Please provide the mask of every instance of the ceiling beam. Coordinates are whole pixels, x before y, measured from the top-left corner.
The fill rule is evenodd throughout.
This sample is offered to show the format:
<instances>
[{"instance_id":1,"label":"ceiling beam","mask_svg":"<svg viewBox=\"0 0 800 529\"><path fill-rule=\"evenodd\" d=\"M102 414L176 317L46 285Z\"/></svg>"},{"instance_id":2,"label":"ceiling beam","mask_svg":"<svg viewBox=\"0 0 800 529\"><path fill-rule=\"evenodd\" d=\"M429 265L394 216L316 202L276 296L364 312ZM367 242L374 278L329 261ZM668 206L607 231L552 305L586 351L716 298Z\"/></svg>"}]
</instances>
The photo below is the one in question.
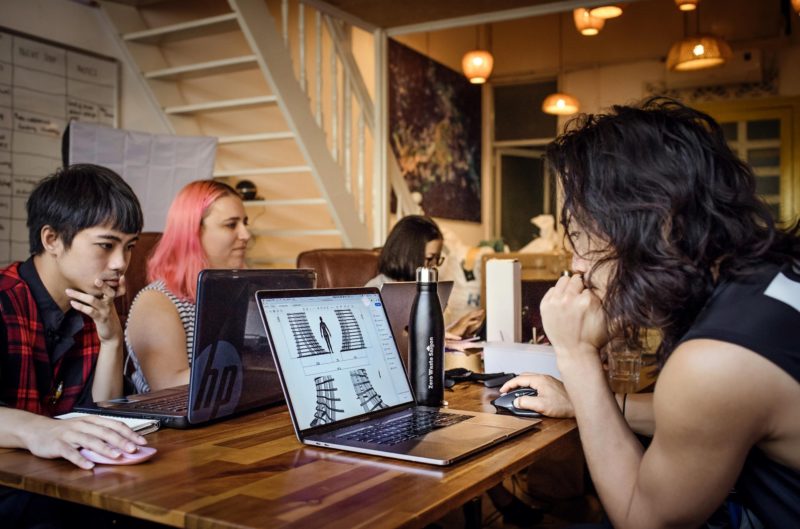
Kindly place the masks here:
<instances>
[{"instance_id":1,"label":"ceiling beam","mask_svg":"<svg viewBox=\"0 0 800 529\"><path fill-rule=\"evenodd\" d=\"M389 37L409 34L472 26L538 16L553 14L561 12L570 12L574 9L582 7L589 8L610 3L609 0L559 0L549 3L506 10L482 13L427 22L387 28L386 32ZM642 0L625 0L627 4Z\"/></svg>"},{"instance_id":2,"label":"ceiling beam","mask_svg":"<svg viewBox=\"0 0 800 529\"><path fill-rule=\"evenodd\" d=\"M376 25L365 21L357 16L347 12L322 0L303 0L303 3L313 7L319 11L332 17L340 19L349 24L360 28L371 33L379 29Z\"/></svg>"}]
</instances>

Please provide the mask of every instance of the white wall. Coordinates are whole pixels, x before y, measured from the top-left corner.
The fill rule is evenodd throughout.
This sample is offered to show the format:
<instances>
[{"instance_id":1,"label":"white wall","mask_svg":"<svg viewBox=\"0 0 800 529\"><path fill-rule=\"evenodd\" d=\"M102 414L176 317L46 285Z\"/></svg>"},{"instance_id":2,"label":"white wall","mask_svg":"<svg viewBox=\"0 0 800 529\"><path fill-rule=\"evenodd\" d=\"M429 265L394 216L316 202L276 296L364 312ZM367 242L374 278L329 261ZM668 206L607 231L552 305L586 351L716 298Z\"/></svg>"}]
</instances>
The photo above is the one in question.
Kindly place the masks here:
<instances>
[{"instance_id":1,"label":"white wall","mask_svg":"<svg viewBox=\"0 0 800 529\"><path fill-rule=\"evenodd\" d=\"M612 105L630 103L640 100L645 94L645 83L654 83L663 81L665 76L665 69L664 64L656 60L652 60L595 68L568 73L563 76L563 89L577 98L581 104L581 112L596 113Z\"/></svg>"},{"instance_id":2,"label":"white wall","mask_svg":"<svg viewBox=\"0 0 800 529\"><path fill-rule=\"evenodd\" d=\"M90 7L68 0L1 0L0 5L0 24L4 27L115 58L120 61L121 69L119 112L119 126L126 129L145 132L162 134L171 132L162 118L158 108L154 106L136 75L124 62L123 53L116 40L100 9Z\"/></svg>"},{"instance_id":3,"label":"white wall","mask_svg":"<svg viewBox=\"0 0 800 529\"><path fill-rule=\"evenodd\" d=\"M484 227L489 219L483 219L482 223L451 220L439 218L434 219L442 229L449 229L459 238L461 242L469 246L477 246L480 241L487 238L484 231ZM488 191L484 188L482 192L485 195Z\"/></svg>"}]
</instances>

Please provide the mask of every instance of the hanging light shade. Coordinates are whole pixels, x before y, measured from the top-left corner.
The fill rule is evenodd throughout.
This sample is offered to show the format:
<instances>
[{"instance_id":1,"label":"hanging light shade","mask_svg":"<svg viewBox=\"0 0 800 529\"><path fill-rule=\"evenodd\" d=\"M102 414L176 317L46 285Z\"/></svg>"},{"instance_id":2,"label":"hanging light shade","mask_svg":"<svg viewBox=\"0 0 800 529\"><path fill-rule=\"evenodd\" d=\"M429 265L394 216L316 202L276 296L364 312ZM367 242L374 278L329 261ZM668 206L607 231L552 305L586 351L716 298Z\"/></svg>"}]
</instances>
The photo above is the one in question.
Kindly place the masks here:
<instances>
[{"instance_id":1,"label":"hanging light shade","mask_svg":"<svg viewBox=\"0 0 800 529\"><path fill-rule=\"evenodd\" d=\"M542 111L545 113L559 115L569 115L578 112L580 106L578 100L574 97L568 94L560 92L556 92L547 96L542 103ZM559 81L563 73L563 43L562 39L563 15L559 13L558 24L558 59Z\"/></svg>"},{"instance_id":2,"label":"hanging light shade","mask_svg":"<svg viewBox=\"0 0 800 529\"><path fill-rule=\"evenodd\" d=\"M792 0L791 2L794 9L799 15L800 13L800 0Z\"/></svg>"},{"instance_id":3,"label":"hanging light shade","mask_svg":"<svg viewBox=\"0 0 800 529\"><path fill-rule=\"evenodd\" d=\"M675 0L677 7L682 11L692 11L697 9L697 5L700 0Z\"/></svg>"},{"instance_id":4,"label":"hanging light shade","mask_svg":"<svg viewBox=\"0 0 800 529\"><path fill-rule=\"evenodd\" d=\"M613 4L603 5L589 9L589 13L590 15L597 18L606 19L614 18L620 16L623 12L621 7Z\"/></svg>"},{"instance_id":5,"label":"hanging light shade","mask_svg":"<svg viewBox=\"0 0 800 529\"><path fill-rule=\"evenodd\" d=\"M685 38L672 45L667 57L667 66L670 71L688 71L715 67L723 64L732 56L732 51L729 45L723 39L710 35L701 35Z\"/></svg>"},{"instance_id":6,"label":"hanging light shade","mask_svg":"<svg viewBox=\"0 0 800 529\"><path fill-rule=\"evenodd\" d=\"M462 59L462 71L472 84L481 84L486 82L492 71L493 67L493 57L487 50L474 50L466 53Z\"/></svg>"},{"instance_id":7,"label":"hanging light shade","mask_svg":"<svg viewBox=\"0 0 800 529\"><path fill-rule=\"evenodd\" d=\"M579 111L580 105L578 100L569 94L557 92L546 97L542 104L542 111L549 114L560 115L570 115Z\"/></svg>"},{"instance_id":8,"label":"hanging light shade","mask_svg":"<svg viewBox=\"0 0 800 529\"><path fill-rule=\"evenodd\" d=\"M578 8L573 11L574 22L577 29L583 36L593 36L598 34L605 24L605 19L592 16L586 8Z\"/></svg>"}]
</instances>

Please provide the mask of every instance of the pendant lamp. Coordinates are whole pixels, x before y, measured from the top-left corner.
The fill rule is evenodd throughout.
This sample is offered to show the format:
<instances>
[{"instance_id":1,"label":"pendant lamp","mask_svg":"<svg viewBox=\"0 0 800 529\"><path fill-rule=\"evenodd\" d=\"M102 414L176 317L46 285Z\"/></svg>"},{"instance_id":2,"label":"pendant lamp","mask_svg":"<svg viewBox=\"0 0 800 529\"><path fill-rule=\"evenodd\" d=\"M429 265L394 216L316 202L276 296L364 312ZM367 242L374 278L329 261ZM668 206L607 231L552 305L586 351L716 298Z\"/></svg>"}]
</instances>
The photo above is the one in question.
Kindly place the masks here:
<instances>
[{"instance_id":1,"label":"pendant lamp","mask_svg":"<svg viewBox=\"0 0 800 529\"><path fill-rule=\"evenodd\" d=\"M462 57L462 71L472 84L482 84L486 82L492 72L493 66L493 58L490 52L480 48L480 28L476 27L476 49L468 52ZM489 29L487 26L487 41L489 38L488 34Z\"/></svg>"},{"instance_id":2,"label":"pendant lamp","mask_svg":"<svg viewBox=\"0 0 800 529\"><path fill-rule=\"evenodd\" d=\"M800 14L800 0L791 0L792 5L795 11L799 14Z\"/></svg>"},{"instance_id":3,"label":"pendant lamp","mask_svg":"<svg viewBox=\"0 0 800 529\"><path fill-rule=\"evenodd\" d=\"M715 67L723 65L732 55L732 51L729 45L723 39L710 35L700 35L692 37L687 37L673 44L669 51L667 58L667 66L670 71L689 71Z\"/></svg>"},{"instance_id":4,"label":"pendant lamp","mask_svg":"<svg viewBox=\"0 0 800 529\"><path fill-rule=\"evenodd\" d=\"M696 9L698 4L699 0L675 0L677 7L682 11L691 11Z\"/></svg>"},{"instance_id":5,"label":"pendant lamp","mask_svg":"<svg viewBox=\"0 0 800 529\"><path fill-rule=\"evenodd\" d=\"M623 11L619 5L611 4L603 5L592 8L589 11L590 15L597 18L608 19L617 17L621 15Z\"/></svg>"},{"instance_id":6,"label":"pendant lamp","mask_svg":"<svg viewBox=\"0 0 800 529\"><path fill-rule=\"evenodd\" d=\"M556 115L569 115L577 113L579 111L580 107L579 101L574 97L566 93L557 92L547 96L543 102L542 107L543 112Z\"/></svg>"},{"instance_id":7,"label":"pendant lamp","mask_svg":"<svg viewBox=\"0 0 800 529\"><path fill-rule=\"evenodd\" d=\"M700 34L698 30L694 36L685 37L672 45L667 56L667 68L672 71L690 71L721 66L732 56L732 50L725 40L716 36L708 34ZM697 10L696 21L696 28L699 28L699 10ZM688 22L684 14L684 36Z\"/></svg>"},{"instance_id":8,"label":"pendant lamp","mask_svg":"<svg viewBox=\"0 0 800 529\"><path fill-rule=\"evenodd\" d=\"M548 114L561 115L570 115L579 111L580 105L578 100L573 96L569 94L561 92L557 92L547 96L542 103L542 111ZM559 85L561 80L562 74L562 15L559 13L558 24L558 57L559 79Z\"/></svg>"},{"instance_id":9,"label":"pendant lamp","mask_svg":"<svg viewBox=\"0 0 800 529\"><path fill-rule=\"evenodd\" d=\"M605 24L605 19L592 16L586 8L578 8L573 10L573 15L575 26L580 33L585 36L593 36L598 34Z\"/></svg>"}]
</instances>

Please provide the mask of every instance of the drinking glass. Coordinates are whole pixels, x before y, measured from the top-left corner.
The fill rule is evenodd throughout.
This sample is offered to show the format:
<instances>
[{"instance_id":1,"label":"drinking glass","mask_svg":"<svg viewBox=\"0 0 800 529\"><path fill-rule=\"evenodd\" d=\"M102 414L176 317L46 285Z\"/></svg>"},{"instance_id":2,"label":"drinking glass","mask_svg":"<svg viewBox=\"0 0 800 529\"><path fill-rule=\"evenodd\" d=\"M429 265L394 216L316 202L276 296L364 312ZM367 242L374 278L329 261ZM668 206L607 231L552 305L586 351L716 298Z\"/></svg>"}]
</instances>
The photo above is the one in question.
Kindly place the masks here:
<instances>
[{"instance_id":1,"label":"drinking glass","mask_svg":"<svg viewBox=\"0 0 800 529\"><path fill-rule=\"evenodd\" d=\"M612 341L606 348L607 356L609 384L615 393L635 393L639 387L639 381L642 362L642 355L640 350L631 350L625 346L624 342L618 341Z\"/></svg>"}]
</instances>

